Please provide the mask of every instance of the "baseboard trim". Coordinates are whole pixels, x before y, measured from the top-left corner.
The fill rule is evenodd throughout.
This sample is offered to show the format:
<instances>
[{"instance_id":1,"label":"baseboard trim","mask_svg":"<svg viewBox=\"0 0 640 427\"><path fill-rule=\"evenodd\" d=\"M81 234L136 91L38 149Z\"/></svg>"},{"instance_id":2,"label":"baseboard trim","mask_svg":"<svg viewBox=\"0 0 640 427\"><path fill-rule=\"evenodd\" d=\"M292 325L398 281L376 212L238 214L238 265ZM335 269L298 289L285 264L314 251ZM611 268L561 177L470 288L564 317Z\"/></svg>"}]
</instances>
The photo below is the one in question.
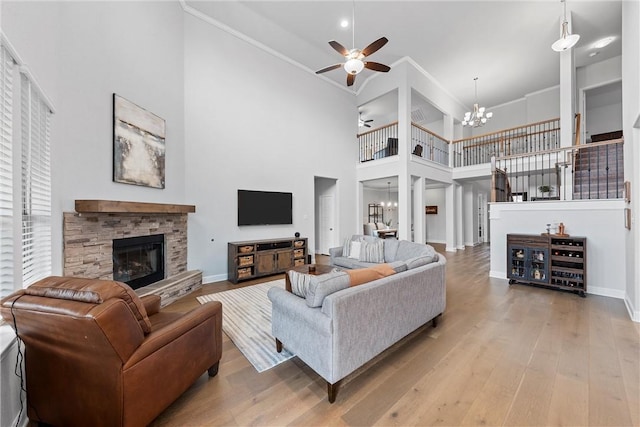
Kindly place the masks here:
<instances>
[{"instance_id":1,"label":"baseboard trim","mask_svg":"<svg viewBox=\"0 0 640 427\"><path fill-rule=\"evenodd\" d=\"M591 294L601 296L614 298L619 299L625 299L624 291L616 290L600 287L588 286L587 294Z\"/></svg>"},{"instance_id":2,"label":"baseboard trim","mask_svg":"<svg viewBox=\"0 0 640 427\"><path fill-rule=\"evenodd\" d=\"M226 274L220 274L216 275L204 276L202 280L203 284L207 284L217 282L224 281L228 280L228 275Z\"/></svg>"},{"instance_id":3,"label":"baseboard trim","mask_svg":"<svg viewBox=\"0 0 640 427\"><path fill-rule=\"evenodd\" d=\"M630 317L632 321L640 323L640 310L634 310L632 305L627 295L625 295L624 301Z\"/></svg>"}]
</instances>

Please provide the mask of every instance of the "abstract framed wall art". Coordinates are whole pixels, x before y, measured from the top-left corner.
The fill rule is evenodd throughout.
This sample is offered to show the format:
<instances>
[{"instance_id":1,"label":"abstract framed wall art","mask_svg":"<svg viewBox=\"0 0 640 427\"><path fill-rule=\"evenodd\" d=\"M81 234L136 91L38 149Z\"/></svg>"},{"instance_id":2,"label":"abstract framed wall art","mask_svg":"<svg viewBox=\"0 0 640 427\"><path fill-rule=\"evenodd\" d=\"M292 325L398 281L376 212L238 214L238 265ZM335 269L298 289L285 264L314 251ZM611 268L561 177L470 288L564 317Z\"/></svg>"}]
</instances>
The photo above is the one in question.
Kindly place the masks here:
<instances>
[{"instance_id":1,"label":"abstract framed wall art","mask_svg":"<svg viewBox=\"0 0 640 427\"><path fill-rule=\"evenodd\" d=\"M165 120L114 93L113 101L113 182L165 189Z\"/></svg>"}]
</instances>

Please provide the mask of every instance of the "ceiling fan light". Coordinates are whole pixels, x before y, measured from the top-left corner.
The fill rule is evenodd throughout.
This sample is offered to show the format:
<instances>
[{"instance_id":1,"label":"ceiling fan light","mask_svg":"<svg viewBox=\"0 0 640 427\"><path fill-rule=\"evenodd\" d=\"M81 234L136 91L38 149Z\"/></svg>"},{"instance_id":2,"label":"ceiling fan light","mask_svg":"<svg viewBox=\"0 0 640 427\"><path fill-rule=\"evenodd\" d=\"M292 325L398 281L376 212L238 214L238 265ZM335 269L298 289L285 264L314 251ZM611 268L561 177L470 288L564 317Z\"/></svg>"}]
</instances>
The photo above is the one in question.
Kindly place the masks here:
<instances>
[{"instance_id":1,"label":"ceiling fan light","mask_svg":"<svg viewBox=\"0 0 640 427\"><path fill-rule=\"evenodd\" d=\"M355 75L356 74L360 73L364 68L364 64L361 60L356 58L352 58L352 59L347 60L344 65L344 68L347 73Z\"/></svg>"}]
</instances>

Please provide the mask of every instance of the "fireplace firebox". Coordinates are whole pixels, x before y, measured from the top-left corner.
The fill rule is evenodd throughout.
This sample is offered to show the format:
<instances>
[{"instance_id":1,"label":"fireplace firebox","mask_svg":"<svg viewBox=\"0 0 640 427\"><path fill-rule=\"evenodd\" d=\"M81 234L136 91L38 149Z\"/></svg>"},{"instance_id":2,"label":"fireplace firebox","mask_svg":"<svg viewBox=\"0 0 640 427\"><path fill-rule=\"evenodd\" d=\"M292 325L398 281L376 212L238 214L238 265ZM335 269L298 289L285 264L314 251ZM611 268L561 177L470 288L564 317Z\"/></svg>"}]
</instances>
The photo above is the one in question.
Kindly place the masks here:
<instances>
[{"instance_id":1,"label":"fireplace firebox","mask_svg":"<svg viewBox=\"0 0 640 427\"><path fill-rule=\"evenodd\" d=\"M143 236L120 239L113 239L113 280L124 282L128 284L131 288L136 289L161 280L165 278L164 265L165 261L164 252L164 234Z\"/></svg>"}]
</instances>

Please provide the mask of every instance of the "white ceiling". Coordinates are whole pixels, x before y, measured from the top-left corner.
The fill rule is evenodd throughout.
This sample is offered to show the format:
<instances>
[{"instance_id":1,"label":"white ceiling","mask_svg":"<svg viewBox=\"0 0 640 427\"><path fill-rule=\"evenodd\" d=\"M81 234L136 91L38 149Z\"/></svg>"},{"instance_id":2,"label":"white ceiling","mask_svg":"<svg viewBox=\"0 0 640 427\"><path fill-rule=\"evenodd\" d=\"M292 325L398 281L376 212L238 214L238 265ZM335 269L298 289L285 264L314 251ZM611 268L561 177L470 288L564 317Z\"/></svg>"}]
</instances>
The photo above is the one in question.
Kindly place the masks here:
<instances>
[{"instance_id":1,"label":"white ceiling","mask_svg":"<svg viewBox=\"0 0 640 427\"><path fill-rule=\"evenodd\" d=\"M478 99L481 105L490 108L559 84L560 55L549 47L560 35L562 4L559 0L447 1L356 1L355 5L355 46L361 49L382 36L389 38L389 43L370 56L370 60L390 65L405 57L410 57L469 109L474 104L474 77L478 77ZM350 0L340 1L301 0L283 1L196 1L186 0L185 4L312 71L343 62L343 58L327 43L333 39L352 49L352 27L341 28L339 22L344 19L351 21L354 2ZM621 55L621 1L567 0L567 10L572 20L573 32L581 35L580 40L574 49L575 64L579 67ZM376 117L375 128L385 112L397 110L397 93L392 93L359 108L364 119ZM425 123L441 119L442 114L421 97L414 94L412 110L419 109L427 116ZM333 80L346 89L346 74L342 68L317 76ZM391 188L397 188L397 176L367 182L365 187L383 189L392 181ZM612 44L603 49L594 49L591 44L607 36L617 37ZM352 90L357 91L364 81L376 73L365 69L357 78ZM261 64L252 64L258 74ZM426 183L425 187L442 185L437 183ZM597 55L590 58L589 54L598 51Z\"/></svg>"},{"instance_id":2,"label":"white ceiling","mask_svg":"<svg viewBox=\"0 0 640 427\"><path fill-rule=\"evenodd\" d=\"M360 48L385 35L390 42L371 56L370 60L390 65L404 57L410 57L467 107L474 104L474 77L478 77L478 98L481 104L489 108L559 84L559 55L549 47L559 36L563 4L559 0L509 1L357 1L355 5L355 45ZM338 25L342 19L351 19L354 1L185 1L188 5L314 71L342 61L342 57L328 45L328 40L336 40L348 48L353 48L351 27L344 29ZM573 33L581 34L580 40L574 49L576 66L582 66L621 55L621 1L569 0L566 5L573 23ZM340 68L317 77L331 79L346 87L346 73ZM615 36L616 40L608 47L598 50L591 47L594 42L607 36ZM355 91L376 72L365 70L356 77ZM597 50L598 54L592 58L588 54ZM254 64L258 73L260 64Z\"/></svg>"}]
</instances>

